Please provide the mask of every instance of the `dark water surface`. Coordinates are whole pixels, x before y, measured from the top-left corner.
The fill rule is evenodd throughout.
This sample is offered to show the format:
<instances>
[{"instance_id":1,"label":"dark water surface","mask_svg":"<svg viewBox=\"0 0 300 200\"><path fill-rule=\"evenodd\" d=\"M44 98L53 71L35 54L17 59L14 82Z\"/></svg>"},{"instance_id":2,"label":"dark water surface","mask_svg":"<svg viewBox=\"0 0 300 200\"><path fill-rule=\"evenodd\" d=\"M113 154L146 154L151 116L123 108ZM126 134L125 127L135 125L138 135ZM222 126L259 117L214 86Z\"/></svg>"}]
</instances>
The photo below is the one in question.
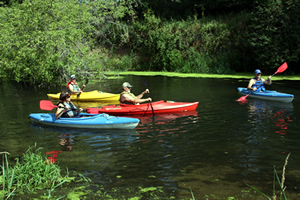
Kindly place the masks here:
<instances>
[{"instance_id":1,"label":"dark water surface","mask_svg":"<svg viewBox=\"0 0 300 200\"><path fill-rule=\"evenodd\" d=\"M299 81L275 81L267 89L294 94L296 99L291 103L281 103L250 99L243 103L235 102L240 96L237 92L237 87L246 86L248 80L240 81L231 79L185 78L154 76L126 76L122 79L116 79L87 84L86 91L97 90L114 93L121 93L121 83L128 81L134 85L133 91L136 95L143 91L145 87L142 80L147 82L153 100L169 100L187 102L200 101L196 112L181 115L177 114L156 116L155 118L143 117L141 122L135 130L77 130L39 126L32 124L28 118L29 113L46 112L39 109L39 101L47 98L47 93L58 93L63 88L52 88L48 90L28 88L4 83L0 85L1 96L0 101L1 106L0 127L0 151L9 151L12 157L21 156L28 148L36 143L47 151L59 150L63 151L57 158L60 165L83 174L91 179L96 184L103 185L107 188L120 187L152 187L162 186L164 191L177 199L192 198L191 190L196 199L226 199L231 196L240 199L257 199L258 194L248 188L247 183L272 196L273 173L274 165L281 179L282 170L287 154L291 153L286 167L285 176L286 193L289 199L300 199L300 135L299 130L300 108L300 86ZM90 106L81 103L81 107Z\"/></svg>"}]
</instances>

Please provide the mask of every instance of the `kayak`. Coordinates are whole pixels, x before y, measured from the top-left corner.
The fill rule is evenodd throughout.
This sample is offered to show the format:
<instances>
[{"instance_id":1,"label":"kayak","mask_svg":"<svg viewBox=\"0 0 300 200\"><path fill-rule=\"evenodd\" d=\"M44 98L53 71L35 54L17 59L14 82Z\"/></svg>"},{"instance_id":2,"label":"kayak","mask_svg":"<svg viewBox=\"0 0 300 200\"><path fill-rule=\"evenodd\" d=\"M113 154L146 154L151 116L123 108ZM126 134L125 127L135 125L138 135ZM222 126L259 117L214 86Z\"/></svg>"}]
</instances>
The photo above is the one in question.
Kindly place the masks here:
<instances>
[{"instance_id":1,"label":"kayak","mask_svg":"<svg viewBox=\"0 0 300 200\"><path fill-rule=\"evenodd\" d=\"M121 105L111 105L105 106L101 108L86 108L87 112L92 114L105 113L115 115L142 115L151 114L156 114L169 113L184 112L189 111L196 110L197 107L199 102L192 102L190 103L182 102L166 101L166 102L163 100L154 102L150 103L146 103L137 105L119 104ZM152 110L153 107L153 112Z\"/></svg>"},{"instance_id":2,"label":"kayak","mask_svg":"<svg viewBox=\"0 0 300 200\"><path fill-rule=\"evenodd\" d=\"M263 91L256 91L252 92L252 90L248 90L247 88L239 87L238 90L239 93L243 95L245 95L249 94L249 97L260 99L275 101L278 101L288 103L292 102L293 98L294 100L294 95L280 92L267 90Z\"/></svg>"},{"instance_id":3,"label":"kayak","mask_svg":"<svg viewBox=\"0 0 300 200\"><path fill-rule=\"evenodd\" d=\"M53 113L33 113L29 115L29 116L33 122L45 125L55 126L59 127L78 128L101 129L133 129L137 126L140 121L140 120L136 118L122 117L111 116L107 114L95 114L81 113L77 116L79 117L71 118L62 118L56 119L55 114Z\"/></svg>"},{"instance_id":4,"label":"kayak","mask_svg":"<svg viewBox=\"0 0 300 200\"><path fill-rule=\"evenodd\" d=\"M118 101L120 97L120 94L116 94L103 92L96 90L93 91L80 93L82 94L77 98L77 94L72 94L71 96L71 100L82 101ZM47 94L48 98L50 99L59 100L60 93L56 93L58 94Z\"/></svg>"}]
</instances>

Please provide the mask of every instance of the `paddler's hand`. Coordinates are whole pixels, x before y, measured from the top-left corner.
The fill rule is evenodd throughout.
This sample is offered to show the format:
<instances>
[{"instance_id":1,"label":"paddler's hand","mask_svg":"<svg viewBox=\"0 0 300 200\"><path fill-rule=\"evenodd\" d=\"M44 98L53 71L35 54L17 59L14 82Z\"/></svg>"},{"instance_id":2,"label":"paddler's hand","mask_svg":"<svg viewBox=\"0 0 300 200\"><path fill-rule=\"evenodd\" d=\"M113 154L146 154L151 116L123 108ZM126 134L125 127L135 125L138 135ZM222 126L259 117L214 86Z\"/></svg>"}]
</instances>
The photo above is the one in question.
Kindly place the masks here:
<instances>
[{"instance_id":1,"label":"paddler's hand","mask_svg":"<svg viewBox=\"0 0 300 200\"><path fill-rule=\"evenodd\" d=\"M150 93L149 89L146 89L143 93L143 94Z\"/></svg>"},{"instance_id":2,"label":"paddler's hand","mask_svg":"<svg viewBox=\"0 0 300 200\"><path fill-rule=\"evenodd\" d=\"M254 91L255 91L258 89L256 88L251 89Z\"/></svg>"},{"instance_id":3,"label":"paddler's hand","mask_svg":"<svg viewBox=\"0 0 300 200\"><path fill-rule=\"evenodd\" d=\"M147 100L151 102L153 100L149 97Z\"/></svg>"}]
</instances>

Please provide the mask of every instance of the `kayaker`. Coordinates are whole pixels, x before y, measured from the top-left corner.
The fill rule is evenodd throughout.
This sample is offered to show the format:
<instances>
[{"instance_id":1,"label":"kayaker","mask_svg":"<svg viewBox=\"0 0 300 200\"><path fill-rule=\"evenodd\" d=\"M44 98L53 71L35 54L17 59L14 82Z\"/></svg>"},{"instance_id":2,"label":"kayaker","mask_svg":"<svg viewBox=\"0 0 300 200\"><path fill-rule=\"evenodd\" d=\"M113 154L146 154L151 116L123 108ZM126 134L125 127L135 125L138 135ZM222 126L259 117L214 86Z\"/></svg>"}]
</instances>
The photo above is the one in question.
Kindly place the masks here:
<instances>
[{"instance_id":1,"label":"kayaker","mask_svg":"<svg viewBox=\"0 0 300 200\"><path fill-rule=\"evenodd\" d=\"M130 91L133 86L129 83L128 82L124 82L122 85L123 91L120 95L120 100L119 98L120 103L127 104L132 104L139 105L137 104L149 101L153 101L152 100L150 97L145 99L142 99L143 95L147 93L150 93L149 89L147 89L137 96L136 96Z\"/></svg>"},{"instance_id":2,"label":"kayaker","mask_svg":"<svg viewBox=\"0 0 300 200\"><path fill-rule=\"evenodd\" d=\"M273 84L272 83L271 79L272 77L273 76L269 76L267 80L261 78L261 74L262 74L260 70L258 69L257 68L254 72L255 77L251 79L250 80L247 88L249 89L247 90L259 91L263 91L265 90L264 85L264 84L269 85Z\"/></svg>"},{"instance_id":3,"label":"kayaker","mask_svg":"<svg viewBox=\"0 0 300 200\"><path fill-rule=\"evenodd\" d=\"M60 95L60 101L57 105L58 107L55 114L56 118L62 117L69 118L75 117L79 114L78 113L83 111L83 109L81 108L77 109L75 105L71 102L71 95L69 92L63 91L62 91Z\"/></svg>"},{"instance_id":4,"label":"kayaker","mask_svg":"<svg viewBox=\"0 0 300 200\"><path fill-rule=\"evenodd\" d=\"M70 78L70 80L67 85L67 90L71 93L77 94L82 93L85 87L85 86L83 83L81 90L79 87L76 81L76 77L75 75L71 75Z\"/></svg>"}]
</instances>

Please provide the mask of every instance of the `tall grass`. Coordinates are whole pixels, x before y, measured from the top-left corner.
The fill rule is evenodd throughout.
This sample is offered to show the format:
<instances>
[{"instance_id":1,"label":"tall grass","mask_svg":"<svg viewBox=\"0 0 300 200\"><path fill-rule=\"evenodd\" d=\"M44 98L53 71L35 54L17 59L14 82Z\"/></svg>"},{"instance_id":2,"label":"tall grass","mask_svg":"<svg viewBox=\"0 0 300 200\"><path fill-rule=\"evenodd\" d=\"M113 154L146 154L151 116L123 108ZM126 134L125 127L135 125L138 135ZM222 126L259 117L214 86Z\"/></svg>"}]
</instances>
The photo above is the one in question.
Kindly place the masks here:
<instances>
[{"instance_id":1,"label":"tall grass","mask_svg":"<svg viewBox=\"0 0 300 200\"><path fill-rule=\"evenodd\" d=\"M69 182L75 178L69 176L68 170L65 176L62 175L60 167L54 163L50 163L43 157L41 152L41 148L37 148L35 144L35 146L31 147L24 153L22 158L17 158L16 162L13 166L9 163L8 154L3 154L3 158L0 172L0 187L2 187L2 191L0 194L0 198L4 199L9 199L13 195L19 194L36 192L38 190L48 189L50 194L56 188L67 182Z\"/></svg>"},{"instance_id":2,"label":"tall grass","mask_svg":"<svg viewBox=\"0 0 300 200\"><path fill-rule=\"evenodd\" d=\"M285 159L285 165L284 163L282 174L282 178L280 182L280 180L277 172L274 165L274 169L273 188L273 193L272 198L268 196L264 193L260 191L256 188L250 185L246 184L247 185L256 191L263 196L270 200L276 200L277 197L276 192L276 184L277 182L280 189L279 199L281 200L282 199L287 200L287 198L285 194L285 191L286 187L284 186L285 178L285 172L288 161L288 159L290 155L290 152Z\"/></svg>"}]
</instances>

